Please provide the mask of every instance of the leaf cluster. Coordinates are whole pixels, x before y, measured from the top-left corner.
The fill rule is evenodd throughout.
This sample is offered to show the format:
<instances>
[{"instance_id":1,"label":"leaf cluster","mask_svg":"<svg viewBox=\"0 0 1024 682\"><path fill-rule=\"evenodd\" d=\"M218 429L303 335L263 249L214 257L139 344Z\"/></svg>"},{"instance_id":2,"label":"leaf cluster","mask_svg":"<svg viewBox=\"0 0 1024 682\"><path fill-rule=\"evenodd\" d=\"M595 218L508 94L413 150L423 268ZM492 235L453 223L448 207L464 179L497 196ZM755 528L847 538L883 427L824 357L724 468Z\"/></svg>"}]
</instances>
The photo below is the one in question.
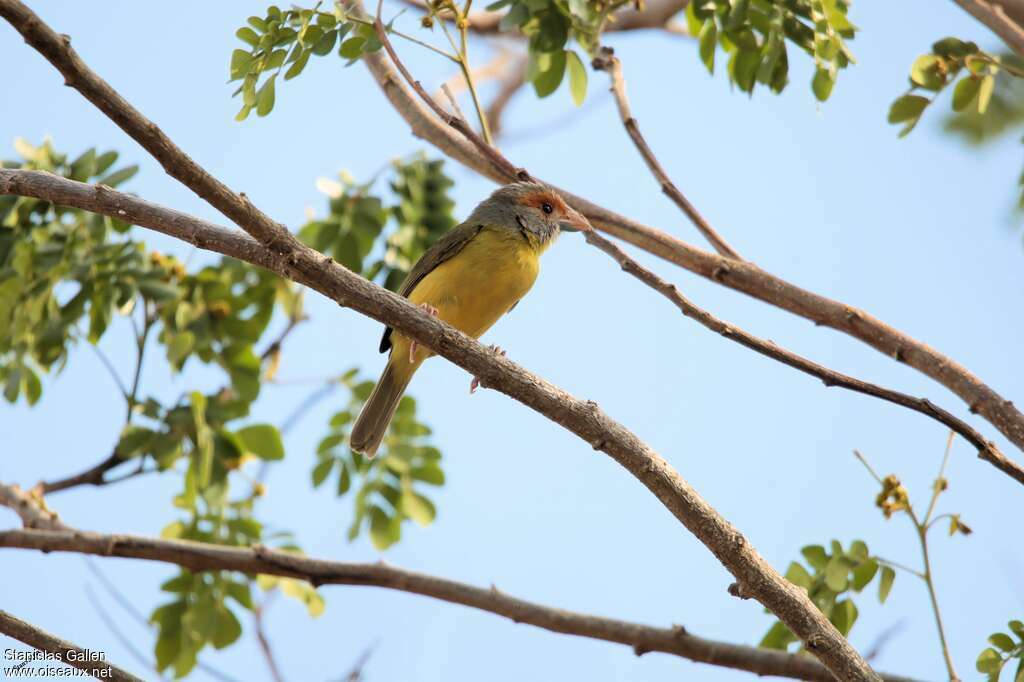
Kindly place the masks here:
<instances>
[{"instance_id":1,"label":"leaf cluster","mask_svg":"<svg viewBox=\"0 0 1024 682\"><path fill-rule=\"evenodd\" d=\"M347 533L351 542L366 528L375 547L383 550L400 540L402 523L410 519L424 527L432 523L436 515L435 505L422 491L424 485L439 486L444 484L445 476L440 464L441 452L427 441L432 430L416 418L416 401L408 394L401 399L377 457L370 460L348 447L351 425L375 386L373 381L358 381L358 370L352 369L339 379L350 391L349 406L330 417L328 434L320 441L317 450L317 462L312 471L313 486L319 488L333 473L337 476L335 488L339 497L349 493L355 480L358 486L354 496L355 515Z\"/></svg>"},{"instance_id":2,"label":"leaf cluster","mask_svg":"<svg viewBox=\"0 0 1024 682\"><path fill-rule=\"evenodd\" d=\"M1018 661L1016 670L1012 678L1013 682L1024 682L1024 623L1019 620L1010 620L1008 624L1009 633L1005 632L996 632L989 636L988 641L992 646L983 650L976 660L976 669L980 672L986 674L989 682L998 682L1003 669L1014 660Z\"/></svg>"},{"instance_id":3,"label":"leaf cluster","mask_svg":"<svg viewBox=\"0 0 1024 682\"><path fill-rule=\"evenodd\" d=\"M151 263L142 244L127 237L128 224L114 219L56 205L30 197L0 196L0 381L6 401L13 402L23 395L29 404L35 404L43 391L39 373L63 368L70 348L84 335L94 344L102 337L116 312L130 313L138 301L148 306L177 273L173 263ZM37 147L19 138L14 144L22 160L1 162L3 167L45 171L82 182L94 182L114 187L130 179L138 171L136 166L117 167L117 152L98 153L93 147L72 160L55 150L48 140Z\"/></svg>"},{"instance_id":4,"label":"leaf cluster","mask_svg":"<svg viewBox=\"0 0 1024 682\"><path fill-rule=\"evenodd\" d=\"M900 137L909 134L916 126L924 112L948 86L953 86L952 107L954 112L967 112L972 109L980 116L985 116L995 91L996 78L1004 68L1003 58L980 50L977 44L952 37L947 37L934 43L931 52L919 56L911 67L908 92L895 100L890 108L888 119L890 123L901 124ZM917 93L935 93L929 96Z\"/></svg>"},{"instance_id":5,"label":"leaf cluster","mask_svg":"<svg viewBox=\"0 0 1024 682\"><path fill-rule=\"evenodd\" d=\"M860 613L852 598L852 593L861 593L878 575L878 601L884 603L894 582L895 572L890 566L882 564L878 558L871 555L866 544L860 540L853 541L845 551L839 541L833 539L828 550L823 545L811 545L803 547L801 552L807 565L791 561L785 575L787 580L806 591L812 602L844 636L848 636ZM791 645L800 641L782 622L776 621L769 629L758 646L786 651Z\"/></svg>"},{"instance_id":6,"label":"leaf cluster","mask_svg":"<svg viewBox=\"0 0 1024 682\"><path fill-rule=\"evenodd\" d=\"M445 173L442 160L428 160L420 154L407 160L397 160L388 167L390 196L371 194L374 181L360 185L343 174L340 182L322 180L319 185L328 196L328 211L325 217L312 220L299 229L298 236L302 241L321 252L332 256L347 268L396 292L412 267L428 246L455 225L454 204L448 193L453 183ZM380 238L384 237L384 251L376 260L370 256Z\"/></svg>"},{"instance_id":7,"label":"leaf cluster","mask_svg":"<svg viewBox=\"0 0 1024 682\"><path fill-rule=\"evenodd\" d=\"M845 41L853 38L857 29L848 19L849 3L844 0L697 0L687 5L686 16L689 32L698 38L699 57L710 73L714 73L717 46L728 55L727 72L730 82L744 92L751 94L758 83L778 94L787 86L789 77L789 46L794 46L814 59L816 68L811 84L814 95L820 101L826 101L831 93L839 71L855 61Z\"/></svg>"}]
</instances>

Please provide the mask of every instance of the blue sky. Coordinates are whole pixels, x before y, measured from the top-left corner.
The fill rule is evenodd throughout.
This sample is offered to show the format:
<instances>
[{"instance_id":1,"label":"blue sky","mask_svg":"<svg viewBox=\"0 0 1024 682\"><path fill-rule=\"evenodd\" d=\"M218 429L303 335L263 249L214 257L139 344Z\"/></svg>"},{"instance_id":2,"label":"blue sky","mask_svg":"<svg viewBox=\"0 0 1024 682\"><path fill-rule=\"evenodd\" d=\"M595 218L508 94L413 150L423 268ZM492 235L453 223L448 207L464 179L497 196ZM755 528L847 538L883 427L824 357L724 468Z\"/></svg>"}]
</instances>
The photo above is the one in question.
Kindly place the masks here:
<instances>
[{"instance_id":1,"label":"blue sky","mask_svg":"<svg viewBox=\"0 0 1024 682\"><path fill-rule=\"evenodd\" d=\"M733 93L722 75L708 76L691 41L651 33L609 37L623 61L635 114L672 178L746 258L793 282L865 309L958 360L1010 399L1024 395L1019 359L1024 323L1019 313L1024 249L1010 214L1021 152L1013 142L978 152L943 135L932 111L910 137L899 141L884 117L914 58L940 37L953 34L995 48L995 38L950 3L855 3L851 15L862 31L851 45L860 63L843 72L829 102L818 106L810 93L808 60L794 54L791 85L782 96ZM532 294L484 338L507 349L513 360L605 410L647 440L781 571L805 544L861 538L880 556L918 566L916 540L905 518L886 522L872 504L877 487L850 454L857 447L884 473L897 473L922 505L941 458L947 432L924 416L831 388L709 334L571 234L549 251ZM484 585L547 604L657 625L682 624L695 634L748 644L757 642L772 620L757 604L728 597L729 574L627 473L564 430L490 390L469 397L465 372L440 359L424 366L410 388L445 455L448 483L436 496L439 518L429 529L410 528L385 558L396 565ZM211 172L289 226L302 223L305 207L324 208L313 181L345 169L364 179L390 159L422 149L359 66L343 70L336 58L315 60L301 77L280 87L272 115L237 124L226 73L234 30L265 3L73 3L48 0L31 4L92 66ZM548 633L468 609L384 589L331 587L324 617L311 621L298 604L278 599L268 614L268 631L287 679L337 679L370 644L369 680L733 680L746 676L660 655L636 657L625 647ZM968 680L987 635L1024 614L1024 557L1017 539L1024 506L1020 488L956 442L941 510L960 512L976 532L970 538L932 536L938 591L959 673ZM699 238L660 192L622 131L602 74L591 74L591 102L564 123L573 106L565 89L542 102L523 92L509 110L508 129L536 131L560 122L549 134L512 135L504 151L534 173L687 240ZM47 379L41 404L0 408L0 480L28 484L88 467L108 453L121 425L122 403L95 355L82 347L62 374ZM220 215L170 178L4 25L0 27L0 61L9 65L0 110L0 150L9 158L16 135L35 142L50 134L59 149L114 148L143 169L127 190L223 224ZM1021 454L943 388L857 342L651 259L639 257L717 315L841 371L934 400L969 420L1019 461ZM5 551L0 606L146 675L92 607L85 588L100 592L104 610L142 650L151 650L151 636L106 597L81 557ZM309 554L343 560L377 560L369 541L345 542L352 502L308 488L314 450L341 395L318 405L287 437L287 460L272 469L261 517L295 532ZM900 627L876 661L880 669L932 680L945 676L924 585L902 574L884 607L865 592L851 640L863 652L889 627ZM354 365L376 375L379 325L311 294L310 321L288 340L281 377L330 376ZM85 529L155 534L169 521L177 479L170 476L54 495L50 501L69 523ZM123 560L96 562L145 614L163 599L156 588L174 569ZM224 652L206 652L202 659L241 680L268 678L250 636ZM174 377L156 360L145 367L144 391L165 396L216 385L217 376L197 371ZM307 387L267 387L254 417L279 421L306 397ZM450 163L460 217L491 191L493 185ZM448 74L430 53L404 46L408 65L431 87ZM104 350L126 368L132 356L124 324L103 340ZM147 234L155 247L186 255L184 246Z\"/></svg>"}]
</instances>

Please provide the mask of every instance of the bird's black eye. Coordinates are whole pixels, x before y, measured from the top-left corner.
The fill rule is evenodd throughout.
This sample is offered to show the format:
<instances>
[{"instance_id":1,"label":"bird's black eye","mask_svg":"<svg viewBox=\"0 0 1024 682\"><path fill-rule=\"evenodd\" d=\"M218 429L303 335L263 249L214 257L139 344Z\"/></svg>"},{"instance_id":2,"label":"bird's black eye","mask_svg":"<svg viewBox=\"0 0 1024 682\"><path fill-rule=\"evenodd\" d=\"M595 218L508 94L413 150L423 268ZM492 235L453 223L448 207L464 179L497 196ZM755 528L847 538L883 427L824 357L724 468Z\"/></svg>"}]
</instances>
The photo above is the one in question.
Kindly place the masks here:
<instances>
[{"instance_id":1,"label":"bird's black eye","mask_svg":"<svg viewBox=\"0 0 1024 682\"><path fill-rule=\"evenodd\" d=\"M542 209L545 214L550 214L553 212L553 208L551 204L546 202L542 204Z\"/></svg>"}]
</instances>

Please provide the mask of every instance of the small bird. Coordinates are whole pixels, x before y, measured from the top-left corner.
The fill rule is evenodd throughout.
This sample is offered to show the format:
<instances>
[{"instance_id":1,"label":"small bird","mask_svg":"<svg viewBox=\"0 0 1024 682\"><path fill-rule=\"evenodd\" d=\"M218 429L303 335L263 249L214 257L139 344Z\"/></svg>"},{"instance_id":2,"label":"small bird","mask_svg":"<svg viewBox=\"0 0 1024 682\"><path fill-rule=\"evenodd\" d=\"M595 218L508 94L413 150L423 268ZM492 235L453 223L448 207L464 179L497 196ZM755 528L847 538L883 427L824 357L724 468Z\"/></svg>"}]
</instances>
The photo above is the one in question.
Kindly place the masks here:
<instances>
[{"instance_id":1,"label":"small bird","mask_svg":"<svg viewBox=\"0 0 1024 682\"><path fill-rule=\"evenodd\" d=\"M516 182L499 188L473 211L468 220L449 231L430 247L417 262L401 286L399 293L435 316L474 338L481 336L504 314L514 308L535 282L539 271L539 257L562 231L583 231L592 229L587 219L568 205L555 191L538 182ZM414 373L431 353L388 326L380 343L380 353L391 351L385 369L352 428L350 441L351 449L372 457L380 446L402 396ZM470 391L479 383L474 379Z\"/></svg>"}]
</instances>

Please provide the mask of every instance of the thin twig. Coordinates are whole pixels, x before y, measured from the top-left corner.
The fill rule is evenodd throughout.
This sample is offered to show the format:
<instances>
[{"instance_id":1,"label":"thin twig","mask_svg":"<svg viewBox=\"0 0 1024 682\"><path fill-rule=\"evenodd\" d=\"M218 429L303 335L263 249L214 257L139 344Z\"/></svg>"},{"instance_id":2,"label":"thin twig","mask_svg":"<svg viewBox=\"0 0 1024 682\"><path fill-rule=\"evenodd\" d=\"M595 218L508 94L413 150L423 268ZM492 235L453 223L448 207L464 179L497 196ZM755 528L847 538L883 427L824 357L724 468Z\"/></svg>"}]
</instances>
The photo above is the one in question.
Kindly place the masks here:
<instances>
[{"instance_id":1,"label":"thin twig","mask_svg":"<svg viewBox=\"0 0 1024 682\"><path fill-rule=\"evenodd\" d=\"M982 435L960 419L924 398L917 398L840 373L807 359L772 342L761 339L736 326L723 321L693 303L679 292L677 287L641 266L616 245L593 231L584 234L586 240L616 260L622 269L671 301L683 314L727 339L744 346L760 354L819 379L828 387L836 386L902 406L934 419L960 434L978 449L978 456L1002 469L1024 485L1024 468L1007 459L994 443L985 440Z\"/></svg>"},{"instance_id":2,"label":"thin twig","mask_svg":"<svg viewBox=\"0 0 1024 682\"><path fill-rule=\"evenodd\" d=\"M615 56L612 47L603 46L592 62L592 67L596 70L607 72L611 83L610 89L615 99L622 123L633 143L663 191L683 212L719 254L732 259L742 260L740 256L697 210L672 181L641 133L637 121L633 116L628 98L620 60Z\"/></svg>"},{"instance_id":3,"label":"thin twig","mask_svg":"<svg viewBox=\"0 0 1024 682\"><path fill-rule=\"evenodd\" d=\"M98 599L90 584L85 584L85 595L96 613L107 628L140 665L156 674L159 679L165 679L156 668L155 662L145 656L137 649L129 638L122 632L113 619L106 611Z\"/></svg>"},{"instance_id":4,"label":"thin twig","mask_svg":"<svg viewBox=\"0 0 1024 682\"><path fill-rule=\"evenodd\" d=\"M950 682L959 682L960 679L956 673L947 639L934 584L934 576L931 564L927 538L928 528L919 521L912 507L908 505L907 513L915 527L921 549L924 567L923 578L926 585L937 628L944 661L946 666Z\"/></svg>"},{"instance_id":5,"label":"thin twig","mask_svg":"<svg viewBox=\"0 0 1024 682\"><path fill-rule=\"evenodd\" d=\"M268 638L265 632L263 618L265 610L270 603L271 595L268 595L261 604L256 605L252 611L255 633L260 649L272 678L276 682L284 682L278 665Z\"/></svg>"},{"instance_id":6,"label":"thin twig","mask_svg":"<svg viewBox=\"0 0 1024 682\"><path fill-rule=\"evenodd\" d=\"M116 385L123 398L128 402L129 393L124 383L111 362L104 352L100 349L98 345L90 343L89 345L93 350Z\"/></svg>"}]
</instances>

